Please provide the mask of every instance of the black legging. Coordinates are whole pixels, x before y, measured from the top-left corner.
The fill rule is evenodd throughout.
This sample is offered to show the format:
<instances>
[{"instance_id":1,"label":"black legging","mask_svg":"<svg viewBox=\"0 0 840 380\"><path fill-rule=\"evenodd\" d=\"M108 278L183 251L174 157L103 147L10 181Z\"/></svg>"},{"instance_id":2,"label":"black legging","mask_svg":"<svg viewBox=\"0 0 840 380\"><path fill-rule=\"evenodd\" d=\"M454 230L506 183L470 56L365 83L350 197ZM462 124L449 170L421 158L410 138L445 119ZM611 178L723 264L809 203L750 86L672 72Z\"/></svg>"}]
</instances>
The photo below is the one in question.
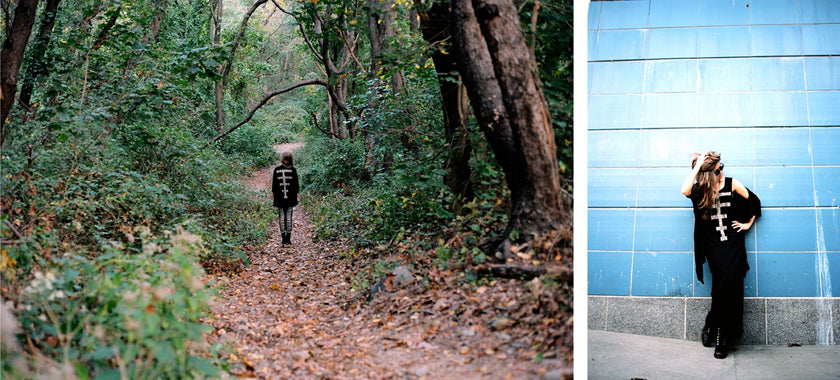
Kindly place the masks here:
<instances>
[{"instance_id":1,"label":"black legging","mask_svg":"<svg viewBox=\"0 0 840 380\"><path fill-rule=\"evenodd\" d=\"M291 233L293 225L292 221L293 213L293 207L285 207L279 209L279 221L280 229L281 233Z\"/></svg>"}]
</instances>

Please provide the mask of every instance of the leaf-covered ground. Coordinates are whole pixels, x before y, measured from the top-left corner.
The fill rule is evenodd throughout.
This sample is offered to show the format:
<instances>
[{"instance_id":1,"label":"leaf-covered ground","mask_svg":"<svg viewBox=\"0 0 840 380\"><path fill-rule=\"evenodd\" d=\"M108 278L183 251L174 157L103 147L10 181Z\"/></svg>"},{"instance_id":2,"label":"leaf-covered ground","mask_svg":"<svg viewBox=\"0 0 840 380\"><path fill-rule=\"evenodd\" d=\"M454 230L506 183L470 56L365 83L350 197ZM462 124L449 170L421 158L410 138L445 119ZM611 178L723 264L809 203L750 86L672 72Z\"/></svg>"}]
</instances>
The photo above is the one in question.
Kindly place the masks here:
<instances>
[{"instance_id":1,"label":"leaf-covered ground","mask_svg":"<svg viewBox=\"0 0 840 380\"><path fill-rule=\"evenodd\" d=\"M358 379L404 378L437 379L559 379L572 377L572 324L569 286L556 286L549 290L539 281L495 280L479 287L456 279L459 273L424 267L425 273L414 273L417 280L396 290L388 286L371 301L351 290L350 281L355 270L349 260L338 256L344 247L336 243L312 242L312 228L302 207L296 207L294 218L293 246L281 246L278 226L272 228L272 234L266 246L250 253L252 264L237 274L211 276L220 295L211 320L205 321L216 329L208 339L228 344L233 350L229 359L234 365L231 371L234 376L274 379L301 378ZM269 189L270 167L247 181L257 190Z\"/></svg>"}]
</instances>

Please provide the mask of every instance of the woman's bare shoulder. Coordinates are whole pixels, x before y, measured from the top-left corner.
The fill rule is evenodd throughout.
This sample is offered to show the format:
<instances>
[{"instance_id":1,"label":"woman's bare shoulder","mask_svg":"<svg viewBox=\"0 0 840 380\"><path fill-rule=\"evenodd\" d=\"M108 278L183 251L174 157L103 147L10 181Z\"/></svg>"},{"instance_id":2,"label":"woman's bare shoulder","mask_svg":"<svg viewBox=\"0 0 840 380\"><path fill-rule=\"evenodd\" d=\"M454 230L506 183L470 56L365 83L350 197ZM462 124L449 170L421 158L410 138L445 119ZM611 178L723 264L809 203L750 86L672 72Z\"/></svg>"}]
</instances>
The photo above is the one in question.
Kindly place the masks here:
<instances>
[{"instance_id":1,"label":"woman's bare shoulder","mask_svg":"<svg viewBox=\"0 0 840 380\"><path fill-rule=\"evenodd\" d=\"M732 188L733 190L744 198L749 198L749 193L747 189L741 182L734 178L732 178Z\"/></svg>"}]
</instances>

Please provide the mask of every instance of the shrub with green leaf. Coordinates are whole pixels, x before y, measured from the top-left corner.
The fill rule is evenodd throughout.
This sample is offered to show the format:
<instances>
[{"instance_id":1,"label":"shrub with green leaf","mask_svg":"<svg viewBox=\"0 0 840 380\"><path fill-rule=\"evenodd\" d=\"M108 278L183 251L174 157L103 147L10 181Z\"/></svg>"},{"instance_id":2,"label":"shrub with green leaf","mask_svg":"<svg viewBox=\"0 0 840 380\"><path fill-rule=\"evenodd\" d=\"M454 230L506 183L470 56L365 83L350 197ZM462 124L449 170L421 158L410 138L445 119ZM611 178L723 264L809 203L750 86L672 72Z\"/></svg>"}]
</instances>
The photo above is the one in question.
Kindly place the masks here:
<instances>
[{"instance_id":1,"label":"shrub with green leaf","mask_svg":"<svg viewBox=\"0 0 840 380\"><path fill-rule=\"evenodd\" d=\"M79 378L120 378L143 379L210 377L219 375L218 348L202 344L202 334L212 328L197 321L209 311L213 296L203 282L204 272L197 262L198 256L204 248L200 237L181 228L154 236L147 227L137 227L131 232L127 247L116 243L106 253L93 258L67 253L58 260L60 271L53 269L37 272L21 293L19 319L24 330L41 351L61 363L70 364Z\"/></svg>"}]
</instances>

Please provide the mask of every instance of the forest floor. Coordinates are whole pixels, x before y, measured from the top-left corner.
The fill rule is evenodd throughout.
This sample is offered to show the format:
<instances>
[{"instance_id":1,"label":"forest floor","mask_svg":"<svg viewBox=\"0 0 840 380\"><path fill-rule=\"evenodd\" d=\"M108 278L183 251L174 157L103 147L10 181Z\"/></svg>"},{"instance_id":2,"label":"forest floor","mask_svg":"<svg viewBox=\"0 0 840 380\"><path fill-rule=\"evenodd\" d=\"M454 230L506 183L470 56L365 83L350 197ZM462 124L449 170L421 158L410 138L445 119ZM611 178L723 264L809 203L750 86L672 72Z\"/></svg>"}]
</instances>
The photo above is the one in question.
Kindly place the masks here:
<instances>
[{"instance_id":1,"label":"forest floor","mask_svg":"<svg viewBox=\"0 0 840 380\"><path fill-rule=\"evenodd\" d=\"M231 375L242 378L288 379L292 378L313 379L563 379L572 377L572 315L544 315L555 310L540 310L539 303L527 303L523 298L546 299L538 282L498 280L476 289L450 278L455 275L432 269L418 276L429 279L421 286L418 281L399 290L387 288L370 302L351 289L350 280L357 269L338 254L351 247L333 242L312 242L313 230L304 207L296 207L294 217L293 246L281 246L278 225L273 225L267 245L249 253L251 264L238 273L217 274L209 276L220 297L213 309L212 319L204 321L216 329L208 335L211 343L220 342L230 347ZM247 180L248 185L269 197L271 168L265 168ZM277 150L289 150L296 147L284 144Z\"/></svg>"}]
</instances>

